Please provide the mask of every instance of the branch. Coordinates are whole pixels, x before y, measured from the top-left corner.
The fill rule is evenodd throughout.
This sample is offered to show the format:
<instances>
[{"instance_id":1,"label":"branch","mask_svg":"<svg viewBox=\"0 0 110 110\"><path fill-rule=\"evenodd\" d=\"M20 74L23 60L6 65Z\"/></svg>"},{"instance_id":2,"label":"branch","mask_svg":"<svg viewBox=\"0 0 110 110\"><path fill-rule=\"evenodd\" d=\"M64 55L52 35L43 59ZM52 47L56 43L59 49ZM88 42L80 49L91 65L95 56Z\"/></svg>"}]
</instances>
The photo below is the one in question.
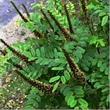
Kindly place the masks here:
<instances>
[{"instance_id":1,"label":"branch","mask_svg":"<svg viewBox=\"0 0 110 110\"><path fill-rule=\"evenodd\" d=\"M61 26L61 25L58 21L52 14L48 9L48 13L50 16L54 21L64 36L65 36L66 40L73 40L72 36L71 36L67 30Z\"/></svg>"},{"instance_id":2,"label":"branch","mask_svg":"<svg viewBox=\"0 0 110 110\"><path fill-rule=\"evenodd\" d=\"M28 57L27 57L24 55L20 53L13 48L7 44L4 40L0 39L1 42L10 50L18 57L23 61L29 64L32 64L33 61L28 61Z\"/></svg>"},{"instance_id":3,"label":"branch","mask_svg":"<svg viewBox=\"0 0 110 110\"><path fill-rule=\"evenodd\" d=\"M50 22L47 16L43 10L41 8L41 13L42 13L44 17L47 21L53 31L54 31L54 28Z\"/></svg>"},{"instance_id":4,"label":"branch","mask_svg":"<svg viewBox=\"0 0 110 110\"><path fill-rule=\"evenodd\" d=\"M5 56L6 55L6 51L0 50L1 54Z\"/></svg>"},{"instance_id":5,"label":"branch","mask_svg":"<svg viewBox=\"0 0 110 110\"><path fill-rule=\"evenodd\" d=\"M17 70L15 70L17 74L21 76L24 80L34 87L38 88L40 90L45 93L52 93L52 86L49 84L44 83L38 80L34 81L29 79L19 71Z\"/></svg>"},{"instance_id":6,"label":"branch","mask_svg":"<svg viewBox=\"0 0 110 110\"><path fill-rule=\"evenodd\" d=\"M41 38L44 36L39 32L36 30L33 31L33 32L36 37Z\"/></svg>"},{"instance_id":7,"label":"branch","mask_svg":"<svg viewBox=\"0 0 110 110\"><path fill-rule=\"evenodd\" d=\"M26 13L28 18L30 18L30 14L27 9L25 5L23 3L22 5Z\"/></svg>"},{"instance_id":8,"label":"branch","mask_svg":"<svg viewBox=\"0 0 110 110\"><path fill-rule=\"evenodd\" d=\"M80 0L82 7L82 8L86 22L86 26L87 24L91 33L92 35L93 33L93 29L92 29L90 24L90 20L88 16L86 5L86 0Z\"/></svg>"},{"instance_id":9,"label":"branch","mask_svg":"<svg viewBox=\"0 0 110 110\"><path fill-rule=\"evenodd\" d=\"M75 64L75 63L66 51L65 49L62 49L68 63L72 72L73 72L75 78L82 84L86 83L85 82L85 76L84 72L82 72L79 68L77 64Z\"/></svg>"},{"instance_id":10,"label":"branch","mask_svg":"<svg viewBox=\"0 0 110 110\"><path fill-rule=\"evenodd\" d=\"M62 0L62 5L63 3L64 8L67 18L69 26L70 32L70 33L74 33L71 21L67 7L65 2Z\"/></svg>"},{"instance_id":11,"label":"branch","mask_svg":"<svg viewBox=\"0 0 110 110\"><path fill-rule=\"evenodd\" d=\"M52 93L52 90L53 86L49 84L44 83L38 80L34 81L30 79L29 79L19 71L17 70L15 70L17 73L19 75L27 82L31 85L46 93ZM12 61L7 61L10 63L15 67L20 70L24 70L22 71L26 72L21 65L16 64Z\"/></svg>"},{"instance_id":12,"label":"branch","mask_svg":"<svg viewBox=\"0 0 110 110\"><path fill-rule=\"evenodd\" d=\"M87 10L86 5L86 1L84 0L80 0L83 12L86 20L88 19Z\"/></svg>"},{"instance_id":13,"label":"branch","mask_svg":"<svg viewBox=\"0 0 110 110\"><path fill-rule=\"evenodd\" d=\"M23 20L24 22L28 22L27 18L25 18L21 12L19 10L13 1L10 1L10 2L18 13Z\"/></svg>"},{"instance_id":14,"label":"branch","mask_svg":"<svg viewBox=\"0 0 110 110\"><path fill-rule=\"evenodd\" d=\"M24 22L28 22L28 19L26 19L16 6L14 2L10 1L13 6L20 16ZM33 31L33 32L35 36L39 38L43 37L43 35L39 32L36 30ZM26 7L24 7L26 6L22 4L22 5L24 8L28 16L30 16L28 12Z\"/></svg>"}]
</instances>

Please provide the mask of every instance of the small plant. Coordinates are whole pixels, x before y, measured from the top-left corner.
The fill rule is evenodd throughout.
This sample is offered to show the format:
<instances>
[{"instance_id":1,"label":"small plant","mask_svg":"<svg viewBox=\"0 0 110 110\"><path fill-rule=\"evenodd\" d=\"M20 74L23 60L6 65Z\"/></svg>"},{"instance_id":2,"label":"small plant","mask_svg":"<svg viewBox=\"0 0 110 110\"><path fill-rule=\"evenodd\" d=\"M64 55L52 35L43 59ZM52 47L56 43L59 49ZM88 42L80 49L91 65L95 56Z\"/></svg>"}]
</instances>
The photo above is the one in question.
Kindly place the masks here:
<instances>
[{"instance_id":1,"label":"small plant","mask_svg":"<svg viewBox=\"0 0 110 110\"><path fill-rule=\"evenodd\" d=\"M109 70L108 65L109 67L108 60L108 46L107 35L105 38L105 31L107 31L106 25L108 24L108 19L104 13L104 17L107 18L102 18L102 22L95 25L95 22L91 22L94 18L98 20L98 17L90 17L96 10L100 9L100 5L104 7L106 6L101 2L95 3L98 4L99 8L93 6L94 1L91 1L87 4L85 0L83 1L81 0L80 3L82 9L81 14L84 17L80 18L74 16L77 11L72 3L67 1L61 0L49 0L45 3L41 3L37 4L37 3L33 4L33 9L34 7L35 12L29 14L25 6L23 4L27 14L26 18L17 8L15 4L11 2L23 20L21 23L21 25L31 30L35 34L35 38L29 38L23 43L20 42L11 46L9 46L6 42L1 39L2 43L7 46L8 50L6 55L2 57L6 57L9 53L11 55L6 61L10 66L11 64L11 69L15 68L15 72L19 75L32 86L33 86L30 92L27 97L27 101L25 103L26 108L32 108L37 109L37 108L41 109L43 104L43 108L69 108L80 109L84 110L94 108L101 108L105 109L109 108L109 91L108 76ZM98 29L103 27L103 32ZM102 12L106 12L102 7ZM97 102L93 101L97 99ZM84 24L84 20L86 21ZM99 18L101 17L98 15Z\"/></svg>"}]
</instances>

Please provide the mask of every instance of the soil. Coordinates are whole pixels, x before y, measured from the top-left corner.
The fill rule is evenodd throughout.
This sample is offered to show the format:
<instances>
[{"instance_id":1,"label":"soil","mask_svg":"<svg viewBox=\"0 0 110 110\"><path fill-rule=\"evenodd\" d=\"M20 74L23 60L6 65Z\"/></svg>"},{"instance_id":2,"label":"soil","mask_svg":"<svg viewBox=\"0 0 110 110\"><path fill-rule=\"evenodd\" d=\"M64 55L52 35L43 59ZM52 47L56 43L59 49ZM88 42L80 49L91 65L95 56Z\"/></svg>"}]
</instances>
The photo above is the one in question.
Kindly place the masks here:
<instances>
[{"instance_id":1,"label":"soil","mask_svg":"<svg viewBox=\"0 0 110 110\"><path fill-rule=\"evenodd\" d=\"M34 36L33 35L29 30L25 29L19 25L18 21L22 19L18 16L15 16L8 24L0 29L0 39L1 39L5 40L8 44L12 44L18 41L23 41L28 37ZM3 50L4 46L2 43L1 44L0 42L0 46Z\"/></svg>"},{"instance_id":2,"label":"soil","mask_svg":"<svg viewBox=\"0 0 110 110\"><path fill-rule=\"evenodd\" d=\"M16 12L9 2L9 0L0 0L0 39L2 39L10 45L19 41L23 42L28 37L33 37L34 35L28 30L20 26L18 22L18 21L22 19L16 14ZM30 87L27 83L23 83L22 79L18 76L15 74L9 73L11 74L6 74L2 77L0 77L0 109L21 109L23 106L24 100L26 96L25 97L25 92L23 88L25 88L26 86L26 84L28 88L29 86ZM32 3L39 0L11 0L13 1L18 5L16 6L20 7L20 4L24 3L29 10L31 11L31 8L29 8L31 4ZM4 49L5 47L0 41L0 49ZM19 82L16 82L16 78L17 80ZM16 85L18 89L15 88ZM14 87L12 86L14 83ZM18 84L20 85L17 85Z\"/></svg>"}]
</instances>

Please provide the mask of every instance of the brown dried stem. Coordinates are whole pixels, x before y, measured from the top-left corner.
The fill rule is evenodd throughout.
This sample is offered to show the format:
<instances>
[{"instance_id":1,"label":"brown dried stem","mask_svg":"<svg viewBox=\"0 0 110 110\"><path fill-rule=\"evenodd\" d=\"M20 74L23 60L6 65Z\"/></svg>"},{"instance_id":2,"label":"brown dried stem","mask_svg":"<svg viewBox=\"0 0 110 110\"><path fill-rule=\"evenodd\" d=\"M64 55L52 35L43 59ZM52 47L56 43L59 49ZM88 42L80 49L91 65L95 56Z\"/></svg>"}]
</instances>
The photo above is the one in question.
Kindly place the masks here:
<instances>
[{"instance_id":1,"label":"brown dried stem","mask_svg":"<svg viewBox=\"0 0 110 110\"><path fill-rule=\"evenodd\" d=\"M52 93L52 90L53 86L49 84L44 83L38 80L34 81L28 78L19 71L17 70L15 70L18 75L19 75L27 82L31 85L46 93ZM22 71L26 72L21 65L17 64L16 65L13 61L9 61L9 63L10 63L15 67L20 70L24 70Z\"/></svg>"},{"instance_id":2,"label":"brown dried stem","mask_svg":"<svg viewBox=\"0 0 110 110\"><path fill-rule=\"evenodd\" d=\"M62 5L63 3L64 8L67 18L69 26L70 32L70 33L74 33L74 32L71 21L69 13L65 2L62 0Z\"/></svg>"},{"instance_id":3,"label":"brown dried stem","mask_svg":"<svg viewBox=\"0 0 110 110\"><path fill-rule=\"evenodd\" d=\"M27 82L34 87L35 87L42 91L46 93L51 93L52 89L52 86L50 85L37 80L35 81L29 79L23 75L20 71L16 70L17 74L18 74Z\"/></svg>"},{"instance_id":4,"label":"brown dried stem","mask_svg":"<svg viewBox=\"0 0 110 110\"><path fill-rule=\"evenodd\" d=\"M85 82L85 74L79 69L78 65L74 62L66 51L65 49L62 49L68 63L72 72L73 72L75 78L82 84L86 83Z\"/></svg>"},{"instance_id":5,"label":"brown dried stem","mask_svg":"<svg viewBox=\"0 0 110 110\"><path fill-rule=\"evenodd\" d=\"M30 18L30 14L27 9L25 5L23 3L22 5L26 13L28 18Z\"/></svg>"},{"instance_id":6,"label":"brown dried stem","mask_svg":"<svg viewBox=\"0 0 110 110\"><path fill-rule=\"evenodd\" d=\"M28 22L28 19L24 17L24 16L19 10L13 1L10 1L13 6L20 16L23 20L24 22Z\"/></svg>"},{"instance_id":7,"label":"brown dried stem","mask_svg":"<svg viewBox=\"0 0 110 110\"><path fill-rule=\"evenodd\" d=\"M29 22L29 20L23 16L23 15L19 10L17 7L14 2L10 1L13 6L20 16L24 22ZM39 32L36 30L33 31L33 32L36 37L41 38L44 36ZM27 12L27 7L26 9L25 5L22 6L24 7L26 12L28 16L30 16L28 10Z\"/></svg>"},{"instance_id":8,"label":"brown dried stem","mask_svg":"<svg viewBox=\"0 0 110 110\"><path fill-rule=\"evenodd\" d=\"M47 21L53 31L54 31L54 28L50 22L49 18L47 16L43 10L41 8L41 13L42 13L44 17Z\"/></svg>"},{"instance_id":9,"label":"brown dried stem","mask_svg":"<svg viewBox=\"0 0 110 110\"><path fill-rule=\"evenodd\" d=\"M17 74L21 76L24 80L34 87L35 87L42 91L46 93L51 93L52 89L52 86L49 84L44 83L38 80L34 81L29 79L19 71L17 70L15 70Z\"/></svg>"},{"instance_id":10,"label":"brown dried stem","mask_svg":"<svg viewBox=\"0 0 110 110\"><path fill-rule=\"evenodd\" d=\"M70 34L66 29L62 27L58 20L53 16L55 15L52 15L52 14L48 9L48 13L50 16L54 21L64 36L65 36L66 40L73 40L72 36Z\"/></svg>"},{"instance_id":11,"label":"brown dried stem","mask_svg":"<svg viewBox=\"0 0 110 110\"><path fill-rule=\"evenodd\" d=\"M6 51L0 50L1 53L4 57L6 55Z\"/></svg>"},{"instance_id":12,"label":"brown dried stem","mask_svg":"<svg viewBox=\"0 0 110 110\"><path fill-rule=\"evenodd\" d=\"M91 33L92 35L93 33L93 29L92 29L90 24L91 24L88 14L86 6L86 0L80 0L82 7L82 8L86 22L86 23L88 26Z\"/></svg>"},{"instance_id":13,"label":"brown dried stem","mask_svg":"<svg viewBox=\"0 0 110 110\"><path fill-rule=\"evenodd\" d=\"M20 53L10 46L2 39L0 39L1 42L10 50L18 57L23 61L29 64L32 64L32 62L28 61L28 57L27 57L24 55Z\"/></svg>"}]
</instances>

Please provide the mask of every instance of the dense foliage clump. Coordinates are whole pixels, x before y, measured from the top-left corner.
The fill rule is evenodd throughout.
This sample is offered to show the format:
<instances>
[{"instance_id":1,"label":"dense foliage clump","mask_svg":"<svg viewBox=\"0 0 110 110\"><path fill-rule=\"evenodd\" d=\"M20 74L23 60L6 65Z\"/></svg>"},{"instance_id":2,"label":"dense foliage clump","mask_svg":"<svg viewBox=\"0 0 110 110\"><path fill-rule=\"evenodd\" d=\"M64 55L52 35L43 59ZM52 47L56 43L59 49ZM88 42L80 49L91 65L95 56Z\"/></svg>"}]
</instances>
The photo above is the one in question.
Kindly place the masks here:
<instances>
[{"instance_id":1,"label":"dense foliage clump","mask_svg":"<svg viewBox=\"0 0 110 110\"><path fill-rule=\"evenodd\" d=\"M24 108L36 109L39 108L65 108L84 109L82 110L97 108L101 108L105 109L109 108L109 80L108 76L109 72L108 53L109 43L108 32L108 19L109 15L108 10L108 3L103 1L93 0L88 1L84 0L76 1L76 4L69 1L59 0L49 0L45 3L36 3L32 5L34 12L30 14L27 10L25 6L24 7L27 14L26 18L17 8L15 4L11 2L23 20L19 22L23 26L29 29L35 34L34 38L29 38L24 42L15 43L14 45L9 46L4 40L0 40L7 48L6 53L0 56L0 73L4 73L7 71L14 71L32 86L27 96L25 101ZM77 10L76 5L80 8Z\"/></svg>"}]
</instances>

